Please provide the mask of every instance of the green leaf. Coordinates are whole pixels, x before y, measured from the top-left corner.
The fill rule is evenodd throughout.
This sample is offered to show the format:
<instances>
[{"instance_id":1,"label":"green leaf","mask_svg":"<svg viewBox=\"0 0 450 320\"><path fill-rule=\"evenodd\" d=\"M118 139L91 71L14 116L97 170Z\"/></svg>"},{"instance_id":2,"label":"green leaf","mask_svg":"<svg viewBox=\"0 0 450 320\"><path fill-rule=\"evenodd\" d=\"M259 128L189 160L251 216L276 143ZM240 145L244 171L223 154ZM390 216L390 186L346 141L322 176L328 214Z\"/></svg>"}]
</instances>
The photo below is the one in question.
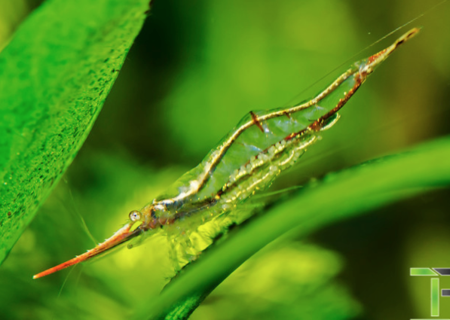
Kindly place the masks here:
<instances>
[{"instance_id":1,"label":"green leaf","mask_svg":"<svg viewBox=\"0 0 450 320\"><path fill-rule=\"evenodd\" d=\"M129 48L142 26L148 6L148 0L49 0L34 11L18 29L10 43L0 54L0 225L1 230L0 259L1 263L72 160L86 138L117 75Z\"/></svg>"},{"instance_id":2,"label":"green leaf","mask_svg":"<svg viewBox=\"0 0 450 320\"><path fill-rule=\"evenodd\" d=\"M159 298L155 299L146 312L153 319L186 319L207 295L234 270L256 252L278 237L291 231L297 236L306 234L317 228L338 220L344 219L430 189L432 187L449 186L450 180L450 136L418 147L406 153L388 157L334 174L330 174L319 184L314 184L303 190L295 197L277 206L236 233L226 241L205 254L169 285ZM139 318L146 317L141 314Z\"/></svg>"}]
</instances>

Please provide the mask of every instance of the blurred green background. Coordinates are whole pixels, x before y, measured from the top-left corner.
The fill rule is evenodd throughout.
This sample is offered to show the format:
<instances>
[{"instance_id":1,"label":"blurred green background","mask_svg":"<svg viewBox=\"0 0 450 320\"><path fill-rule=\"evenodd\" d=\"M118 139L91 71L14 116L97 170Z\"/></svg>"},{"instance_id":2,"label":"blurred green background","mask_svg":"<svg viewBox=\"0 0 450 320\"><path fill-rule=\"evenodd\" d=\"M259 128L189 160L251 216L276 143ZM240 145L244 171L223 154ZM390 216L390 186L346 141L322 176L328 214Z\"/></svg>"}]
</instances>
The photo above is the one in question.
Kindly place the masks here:
<instances>
[{"instance_id":1,"label":"blurred green background","mask_svg":"<svg viewBox=\"0 0 450 320\"><path fill-rule=\"evenodd\" d=\"M88 139L65 176L0 268L0 319L123 319L140 309L161 290L170 275L170 264L162 240L154 237L132 250L123 250L99 260L38 280L31 280L32 275L83 252L94 245L81 221L81 216L97 241L110 236L126 220L128 212L149 202L183 173L196 165L203 157L248 111L285 106L308 98L335 78L338 72L328 73L346 61L342 68L387 46L409 27L356 56L359 51L411 19L425 12L437 2L404 0L371 2L322 0L316 1L155 1L150 14ZM450 267L450 243L449 190L441 190L417 197L362 216L324 228L303 241L274 243L248 261L215 290L193 314L192 319L388 319L429 317L429 278L409 277L409 267ZM445 3L410 25L424 27L420 35L402 48L374 74L342 111L342 118L333 129L324 133L322 141L313 147L289 173L281 176L273 188L302 185L327 173L361 163L449 133L450 106L450 3ZM0 38L7 39L22 20L39 5L39 1L6 0L0 11ZM450 299L441 298L441 317L450 317ZM450 289L450 279L442 278L441 287Z\"/></svg>"}]
</instances>

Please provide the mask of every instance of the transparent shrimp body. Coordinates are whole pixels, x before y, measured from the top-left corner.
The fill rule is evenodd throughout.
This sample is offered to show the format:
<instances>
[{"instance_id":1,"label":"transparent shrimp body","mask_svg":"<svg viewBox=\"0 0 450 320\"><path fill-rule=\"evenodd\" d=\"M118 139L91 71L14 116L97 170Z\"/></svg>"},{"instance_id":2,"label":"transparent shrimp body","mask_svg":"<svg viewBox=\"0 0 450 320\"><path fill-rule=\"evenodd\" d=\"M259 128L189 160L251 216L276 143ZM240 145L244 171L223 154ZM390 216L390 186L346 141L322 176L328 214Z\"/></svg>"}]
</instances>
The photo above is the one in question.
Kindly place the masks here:
<instances>
[{"instance_id":1,"label":"transparent shrimp body","mask_svg":"<svg viewBox=\"0 0 450 320\"><path fill-rule=\"evenodd\" d=\"M373 71L379 65L396 49L403 43L419 32L415 27L389 47L366 59L357 62L313 98L292 107L253 112L245 116L220 142L217 147L211 150L199 165L182 176L171 186L167 192L139 211L132 211L129 215L129 222L110 238L84 254L55 267L36 275L35 279L41 277L90 258L138 236L151 234L154 229L163 229L174 248L174 257L179 268L196 257L202 251L211 244L216 236L226 230L229 225L240 222L248 217L248 211L239 209L240 205L256 193L267 188L280 173L293 165L309 147L318 140L320 132L333 126L339 118L338 112L355 93Z\"/></svg>"}]
</instances>

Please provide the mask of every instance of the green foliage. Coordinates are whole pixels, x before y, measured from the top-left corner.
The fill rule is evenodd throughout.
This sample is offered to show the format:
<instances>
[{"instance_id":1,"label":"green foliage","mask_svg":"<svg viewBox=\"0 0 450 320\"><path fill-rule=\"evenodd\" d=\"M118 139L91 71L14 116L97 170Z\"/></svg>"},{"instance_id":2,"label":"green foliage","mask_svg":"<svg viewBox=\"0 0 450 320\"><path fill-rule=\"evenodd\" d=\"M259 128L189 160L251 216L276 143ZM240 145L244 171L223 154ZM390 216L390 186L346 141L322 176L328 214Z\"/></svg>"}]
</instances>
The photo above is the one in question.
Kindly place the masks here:
<instances>
[{"instance_id":1,"label":"green foliage","mask_svg":"<svg viewBox=\"0 0 450 320\"><path fill-rule=\"evenodd\" d=\"M333 279L342 268L342 261L336 254L313 245L302 245L294 244L288 245L284 242L272 246L271 250L265 250L264 254L257 254L248 260L233 272L234 281L226 281L215 290L215 295L225 297L224 301L215 305L212 310L202 309L196 313L196 317L211 318L232 319L239 318L241 314L246 314L250 318L277 318L281 316L287 319L294 318L300 314L306 319L345 319L350 318L360 313L361 309L353 300L344 287ZM150 312L154 318L175 320L186 319L198 306L209 293L208 289L199 291L170 305L168 313L156 316L153 308L165 299L155 301ZM211 284L220 279L216 279L207 286L212 289ZM146 318L144 315L136 318ZM251 304L252 308L245 308Z\"/></svg>"},{"instance_id":2,"label":"green foliage","mask_svg":"<svg viewBox=\"0 0 450 320\"><path fill-rule=\"evenodd\" d=\"M234 271L232 276L223 282L219 287L214 290L214 296L222 298L211 307L210 301L206 301L194 313L196 318L232 320L238 318L243 314L252 319L265 319L274 318L294 319L301 315L303 319L349 319L362 312L361 307L353 298L343 284L336 281L335 277L342 272L344 265L343 259L336 253L311 244L287 243L283 241L271 245L255 255Z\"/></svg>"},{"instance_id":3,"label":"green foliage","mask_svg":"<svg viewBox=\"0 0 450 320\"><path fill-rule=\"evenodd\" d=\"M148 7L148 2L144 0L115 1L111 0L91 1L87 0L79 1L51 0L43 4L31 14L14 35L13 39L0 55L0 161L0 225L1 229L0 258L1 263L73 159L86 138L120 69L128 50L141 27Z\"/></svg>"},{"instance_id":4,"label":"green foliage","mask_svg":"<svg viewBox=\"0 0 450 320\"><path fill-rule=\"evenodd\" d=\"M450 71L448 21L450 6L442 6L417 21L424 31L381 66L342 111L342 119L307 152L295 167L276 181L274 189L309 185L293 196L283 197L259 216L236 228L174 279L170 249L164 238L157 234L130 250L125 249L35 281L31 275L69 259L94 245L85 228L99 240L108 237L122 225L131 209L138 209L165 191L176 179L199 162L248 111L289 105L309 97L333 79L332 75L306 93L287 101L344 61L349 64L388 45L396 36L384 40L355 58L353 54L429 8L420 0L384 0L376 2L298 1L187 1L165 0L156 2L93 129L79 154L14 247L0 269L0 319L115 319L161 317L184 318L196 307L191 319L348 319L354 317L388 320L429 317L429 282L409 281L407 274L410 266L448 266L450 223L448 216L448 193L423 193L423 188L448 185L448 139L440 140L407 153L364 165L356 165L449 134L447 96ZM148 4L129 1L60 1L48 1L34 12L18 30L11 46L20 39L23 47L72 42L61 32L71 35L79 31L86 35L86 50L74 47L84 61L107 68L112 61L103 46L109 45L119 55L121 29L140 25ZM74 89L71 82L84 78L74 70L74 79L42 77L39 82L55 85L42 91L35 100L52 115L48 102L60 103L58 108L71 108L61 121L76 123L83 141L85 134L80 125L91 126L94 115L80 116L90 108L78 99L89 85ZM27 109L40 127L35 139L46 139L53 129L45 127L47 119L33 109ZM17 92L13 98L0 81L0 111L8 110L2 99L35 101ZM16 158L18 165L32 173L37 164ZM54 20L62 22L54 32L39 29ZM98 46L105 56L100 59L90 46ZM10 33L19 21L4 22ZM27 26L45 12L40 25ZM18 59L8 47L5 51L16 64ZM74 28L63 28L76 19L81 22ZM74 99L70 104L61 100L65 94ZM125 35L129 44L137 30ZM19 134L7 136L16 144ZM0 219L11 227L12 218ZM249 257L277 236L275 241ZM320 183L308 181L326 176ZM450 313L443 304L442 316ZM75 133L71 126L63 134ZM14 67L8 64L0 74ZM19 35L27 29L28 38ZM0 206L15 206L3 201ZM35 68L47 70L36 63Z\"/></svg>"}]
</instances>

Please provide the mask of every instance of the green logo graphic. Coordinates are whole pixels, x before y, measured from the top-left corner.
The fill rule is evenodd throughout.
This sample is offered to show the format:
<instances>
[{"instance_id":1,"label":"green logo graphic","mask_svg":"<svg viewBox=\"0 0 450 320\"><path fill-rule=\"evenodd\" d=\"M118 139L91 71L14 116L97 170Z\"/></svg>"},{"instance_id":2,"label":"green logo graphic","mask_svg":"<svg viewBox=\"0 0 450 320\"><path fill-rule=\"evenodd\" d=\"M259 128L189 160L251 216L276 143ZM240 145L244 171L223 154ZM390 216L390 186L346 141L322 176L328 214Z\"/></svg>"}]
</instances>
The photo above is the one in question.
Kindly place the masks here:
<instances>
[{"instance_id":1,"label":"green logo graphic","mask_svg":"<svg viewBox=\"0 0 450 320\"><path fill-rule=\"evenodd\" d=\"M410 268L410 276L427 276L434 277L431 280L431 317L439 317L439 304L440 294L441 292L441 297L450 297L450 289L444 289L440 292L439 281L439 276L450 276L450 268ZM413 319L416 320L429 320L427 319ZM439 319L442 320L449 320L447 319Z\"/></svg>"}]
</instances>

